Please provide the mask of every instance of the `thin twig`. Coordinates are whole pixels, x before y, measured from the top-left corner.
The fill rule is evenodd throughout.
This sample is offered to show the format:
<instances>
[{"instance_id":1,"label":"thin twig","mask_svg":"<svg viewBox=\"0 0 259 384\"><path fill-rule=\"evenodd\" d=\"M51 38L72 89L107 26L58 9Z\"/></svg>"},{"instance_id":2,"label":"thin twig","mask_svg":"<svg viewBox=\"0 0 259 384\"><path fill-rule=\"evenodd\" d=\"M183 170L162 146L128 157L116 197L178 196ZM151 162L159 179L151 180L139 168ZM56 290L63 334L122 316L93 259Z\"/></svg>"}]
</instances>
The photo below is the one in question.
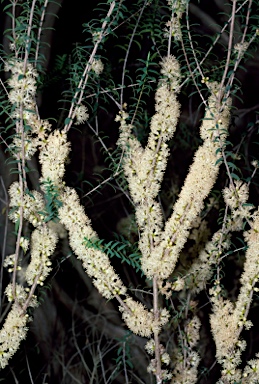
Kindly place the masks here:
<instances>
[{"instance_id":1,"label":"thin twig","mask_svg":"<svg viewBox=\"0 0 259 384\"><path fill-rule=\"evenodd\" d=\"M137 20L129 42L128 47L125 58L124 58L122 74L122 79L121 83L122 87L121 92L120 99L121 107L123 104L123 93L125 78L126 67L130 50L133 40L141 18L144 10L147 4L147 1L149 0L145 0L145 2L141 10Z\"/></svg>"},{"instance_id":2,"label":"thin twig","mask_svg":"<svg viewBox=\"0 0 259 384\"><path fill-rule=\"evenodd\" d=\"M64 128L64 132L68 132L71 127L74 118L76 113L76 106L80 104L82 100L85 89L93 62L95 56L98 48L104 37L106 33L105 31L107 26L108 21L112 13L115 6L115 1L113 1L110 5L110 7L106 17L103 23L101 28L101 32L95 44L92 52L86 66L82 76L77 87L77 89L72 99L71 106L68 115L67 119L69 119L69 121L65 124Z\"/></svg>"},{"instance_id":3,"label":"thin twig","mask_svg":"<svg viewBox=\"0 0 259 384\"><path fill-rule=\"evenodd\" d=\"M30 50L29 49L31 41L30 37L31 33L32 27L33 18L35 5L37 0L33 0L32 2L30 14L28 25L27 34L27 39L26 43L24 61L24 65L23 70L25 75Z\"/></svg>"},{"instance_id":4,"label":"thin twig","mask_svg":"<svg viewBox=\"0 0 259 384\"><path fill-rule=\"evenodd\" d=\"M5 219L4 231L2 243L2 256L0 272L0 308L2 308L2 298L3 278L3 265L6 253L6 243L7 239L8 223L8 197L7 193L3 180L2 175L0 178L4 195L4 203L6 204Z\"/></svg>"},{"instance_id":5,"label":"thin twig","mask_svg":"<svg viewBox=\"0 0 259 384\"><path fill-rule=\"evenodd\" d=\"M48 1L50 0L45 0L45 3L44 3L41 15L37 37L37 43L35 51L35 64L37 63L38 59L40 45L40 41L42 30L42 28L46 12L47 7L48 5Z\"/></svg>"},{"instance_id":6,"label":"thin twig","mask_svg":"<svg viewBox=\"0 0 259 384\"><path fill-rule=\"evenodd\" d=\"M162 383L162 376L161 363L160 344L158 332L157 330L154 331L155 351L155 358L156 368L155 375L157 380L157 384ZM155 276L153 279L153 306L154 320L155 324L158 324L160 320L160 315L158 303L158 288L157 279Z\"/></svg>"}]
</instances>

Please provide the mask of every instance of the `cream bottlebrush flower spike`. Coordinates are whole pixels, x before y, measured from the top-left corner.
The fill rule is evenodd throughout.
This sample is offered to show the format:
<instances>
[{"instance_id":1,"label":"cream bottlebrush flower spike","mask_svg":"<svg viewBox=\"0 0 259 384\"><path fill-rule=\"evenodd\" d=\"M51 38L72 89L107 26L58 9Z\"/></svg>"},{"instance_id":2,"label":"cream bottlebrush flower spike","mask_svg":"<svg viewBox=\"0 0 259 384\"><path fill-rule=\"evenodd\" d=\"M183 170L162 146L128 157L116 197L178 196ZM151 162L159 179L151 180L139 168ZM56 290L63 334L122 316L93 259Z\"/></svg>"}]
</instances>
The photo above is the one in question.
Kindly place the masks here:
<instances>
[{"instance_id":1,"label":"cream bottlebrush flower spike","mask_svg":"<svg viewBox=\"0 0 259 384\"><path fill-rule=\"evenodd\" d=\"M51 264L50 257L54 250L57 242L57 235L53 230L49 229L44 221L45 202L42 194L37 191L25 193L19 182L14 182L9 189L11 211L9 217L15 223L19 222L21 213L23 218L31 223L36 228L31 237L31 260L24 273L24 277L29 287L25 289L15 282L8 285L5 291L8 300L13 303L12 308L5 320L3 327L0 332L0 367L5 367L12 356L18 348L21 341L26 337L28 317L26 311L28 306L36 306L37 302L34 292L37 285L41 285L51 270ZM8 82L11 89L9 93L9 100L15 107L12 117L18 121L16 134L11 145L13 149L13 156L19 159L21 155L20 147L24 146L24 158L29 160L38 147L42 148L40 155L40 161L42 165L43 181L51 177L57 185L61 183L64 173L64 162L68 154L69 146L66 141L66 135L56 132L46 139L47 133L51 125L46 121L40 120L37 114L34 99L36 92L36 78L38 74L29 62L25 71L22 62L8 62L5 70L10 70L12 75ZM20 260L14 261L18 258L17 254L8 256L4 265L11 272L16 273L21 270ZM30 242L21 236L19 246L26 252ZM23 131L25 123L28 127L27 132ZM13 268L17 262L16 272Z\"/></svg>"},{"instance_id":2,"label":"cream bottlebrush flower spike","mask_svg":"<svg viewBox=\"0 0 259 384\"><path fill-rule=\"evenodd\" d=\"M62 180L64 176L65 170L65 162L67 158L68 154L70 150L70 145L67 141L67 135L64 131L60 131L56 130L48 136L46 144L43 148L40 153L39 160L41 164L41 168L42 174L41 181L43 182L49 180L57 187L62 189Z\"/></svg>"},{"instance_id":3,"label":"cream bottlebrush flower spike","mask_svg":"<svg viewBox=\"0 0 259 384\"><path fill-rule=\"evenodd\" d=\"M8 365L9 361L14 354L18 349L20 345L21 341L25 339L28 331L27 323L29 319L28 315L24 313L19 305L15 304L14 303L6 319L0 332L0 368L4 368Z\"/></svg>"},{"instance_id":4,"label":"cream bottlebrush flower spike","mask_svg":"<svg viewBox=\"0 0 259 384\"><path fill-rule=\"evenodd\" d=\"M86 239L98 239L96 232L92 230L90 220L86 215L83 208L80 204L78 195L74 189L66 187L61 197L63 205L59 210L59 215L60 221L69 232L69 242L71 247L74 252L82 262L87 274L93 279L93 283L100 293L107 299L117 298L121 304L120 309L123 318L129 328L135 333L146 337L151 336L154 330L159 330L168 320L168 313L165 309L161 310L159 322L154 321L154 317L153 313L148 311L142 304L136 302L131 298L127 296L127 290L111 265L108 256L101 250L86 246ZM126 296L124 300L120 296Z\"/></svg>"},{"instance_id":5,"label":"cream bottlebrush flower spike","mask_svg":"<svg viewBox=\"0 0 259 384\"><path fill-rule=\"evenodd\" d=\"M210 318L212 332L216 346L216 354L218 361L223 367L222 376L231 382L241 380L241 371L237 368L241 361L241 353L246 349L246 342L240 339L240 335L243 329L250 329L253 325L251 321L247 319L248 314L252 301L254 290L259 278L259 252L258 248L259 238L259 210L253 216L252 226L250 230L244 233L244 237L247 242L248 248L246 252L246 259L244 265L244 270L240 280L241 286L237 300L235 304L223 299L219 297L212 298L213 306L213 312ZM259 376L259 372L251 371L251 364L255 365L254 369L258 368L258 360L252 360L244 370L244 377L249 374L251 381L243 381L247 383L257 382ZM253 377L256 381L252 381Z\"/></svg>"},{"instance_id":6,"label":"cream bottlebrush flower spike","mask_svg":"<svg viewBox=\"0 0 259 384\"><path fill-rule=\"evenodd\" d=\"M8 84L11 89L8 95L10 103L16 107L10 116L18 122L22 121L24 124L18 124L18 129L10 146L13 156L19 159L23 148L24 152L24 156L26 160L30 160L37 150L43 143L51 126L47 120L41 120L38 115L35 100L37 87L36 86L36 81L38 74L36 70L31 63L28 63L24 72L24 63L17 61L11 60L5 64L5 71L11 71L11 76L8 80ZM28 126L26 130L22 129L24 125Z\"/></svg>"},{"instance_id":7,"label":"cream bottlebrush flower spike","mask_svg":"<svg viewBox=\"0 0 259 384\"><path fill-rule=\"evenodd\" d=\"M0 331L0 368L4 368L8 363L9 360L18 349L22 340L26 338L27 331L28 329L27 324L30 319L26 312L28 306L32 307L36 307L38 303L34 294L33 293L37 284L43 285L43 282L51 270L51 261L48 259L53 252L57 242L57 235L45 225L38 228L32 233L31 242L31 260L25 272L25 278L28 284L33 290L27 289L16 283L14 287L13 284L9 284L6 289L5 292L9 302L14 302L12 306L11 310L6 318L2 328ZM6 258L4 265L11 273L13 264L15 255L11 255ZM27 248L28 244L23 240L20 245Z\"/></svg>"},{"instance_id":8,"label":"cream bottlebrush flower spike","mask_svg":"<svg viewBox=\"0 0 259 384\"><path fill-rule=\"evenodd\" d=\"M80 204L78 195L74 189L66 187L61 199L63 204L59 211L60 222L65 226L69 233L69 242L71 247L80 260L82 261L88 275L93 278L93 283L104 297L110 299L119 294L125 294L126 289L111 265L108 256L102 251L92 248L87 248L86 243L86 239L97 239L98 237L91 227L91 223L89 219L86 215L83 208Z\"/></svg>"},{"instance_id":9,"label":"cream bottlebrush flower spike","mask_svg":"<svg viewBox=\"0 0 259 384\"><path fill-rule=\"evenodd\" d=\"M167 142L172 138L175 131L180 113L180 106L176 97L176 92L181 78L179 63L172 55L163 59L161 66L161 72L164 76L156 93L155 100L156 101L155 108L156 112L151 121L149 138L146 148L142 148L139 142L131 133L132 126L126 123L127 114L123 111L117 119L120 123L120 136L118 143L126 153L124 166L124 170L128 180L130 192L136 207L136 214L137 222L141 232L139 247L142 253L142 268L148 277L153 277L148 272L147 262L153 249L159 242L161 238L161 231L163 223L161 208L155 199L159 191L166 166L169 153Z\"/></svg>"},{"instance_id":10,"label":"cream bottlebrush flower spike","mask_svg":"<svg viewBox=\"0 0 259 384\"><path fill-rule=\"evenodd\" d=\"M152 201L152 208L153 214L149 233L153 232L152 227L162 227L162 214L158 204L152 199L157 195L165 168L169 151L165 142L171 138L176 127L179 114L179 105L171 89L176 88L180 78L179 64L175 58L169 57L163 61L162 67L169 80L162 80L156 95L156 108L157 112L151 123L151 132L145 152L136 139L130 137L130 128L125 122L127 115L123 110L117 120L121 121L121 132L119 143L125 150L130 139L130 152L127 151L127 159L131 159L133 163L142 159L137 171L137 176L134 175L135 171L129 163L125 162L125 173L133 179L130 185L131 194L135 203L141 203L145 198L145 204L140 204L138 225L143 228L143 216L148 214L150 201ZM154 332L158 332L168 320L168 313L164 308L160 312L159 319L155 321L153 313L147 311L145 307L126 296L125 300L120 299L120 295L126 295L126 288L123 284L111 265L107 255L99 249L95 249L86 246L86 239L98 239L97 234L92 230L90 221L80 204L78 196L73 189L65 188L61 198L63 204L59 211L60 220L69 232L70 244L74 252L82 261L88 275L93 278L93 283L102 295L108 299L115 297L120 301L122 314L129 328L134 332L144 336L149 336ZM49 152L46 148L40 158L44 166L45 158ZM53 147L55 153L65 142ZM60 161L58 167L61 173L63 173L62 161ZM54 179L61 179L61 175L53 171L55 175ZM48 177L52 180L54 176L49 173ZM44 170L48 174L48 166ZM143 157L135 156L142 153ZM128 170L126 164L129 164ZM148 324L146 327L142 324Z\"/></svg>"},{"instance_id":11,"label":"cream bottlebrush flower spike","mask_svg":"<svg viewBox=\"0 0 259 384\"><path fill-rule=\"evenodd\" d=\"M219 167L216 163L220 156L219 151L226 136L226 130L229 124L230 109L229 111L230 100L229 99L223 111L218 111L218 104L219 86L216 82L211 84L212 93L209 98L207 107L200 131L204 143L195 154L194 160L179 197L174 207L174 212L165 225L165 229L162 233L162 217L161 210L155 199L159 191L169 152L166 141L170 139L175 131L180 112L175 90L180 79L180 70L178 62L173 56L163 59L161 72L168 77L169 82L163 80L156 94L156 112L151 121L151 130L145 151L131 133L132 126L126 124L126 116L123 111L118 119L121 123L121 135L118 142L126 152L126 156L124 168L128 181L131 194L136 205L136 217L141 233L139 247L142 253L142 268L148 278L157 277L161 280L168 278L173 271L179 254L187 239L192 223L202 209L204 200L209 193L216 179Z\"/></svg>"},{"instance_id":12,"label":"cream bottlebrush flower spike","mask_svg":"<svg viewBox=\"0 0 259 384\"><path fill-rule=\"evenodd\" d=\"M192 224L202 209L204 200L208 195L216 180L218 174L219 168L217 161L220 157L220 150L226 137L226 130L229 124L230 110L230 101L229 99L223 111L218 111L218 84L213 84L214 93L209 97L204 119L201 126L200 131L201 137L204 141L195 154L193 163L191 166L183 187L177 201L174 206L173 213L166 223L164 232L162 233L160 243L154 248L144 264L146 275L150 277L157 276L162 280L168 278L173 271L179 255L187 239Z\"/></svg>"},{"instance_id":13,"label":"cream bottlebrush flower spike","mask_svg":"<svg viewBox=\"0 0 259 384\"><path fill-rule=\"evenodd\" d=\"M143 306L138 305L132 300L126 300L126 305L120 296L125 295L127 290L111 265L108 256L100 250L93 249L86 246L86 239L98 239L97 234L92 230L90 220L86 215L83 208L80 204L79 199L74 189L65 187L63 180L65 169L65 163L69 150L69 146L66 133L56 131L49 135L45 145L42 149L39 157L42 168L42 181L51 181L59 190L61 194L60 199L63 205L59 209L59 215L60 221L69 232L70 246L78 257L82 261L88 275L93 278L93 283L102 295L108 299L115 297L123 304L121 309L127 313L128 325L136 333L142 334L143 327L143 323L141 319L150 319L150 326L145 330L145 335L151 335L155 327L161 327L166 317L164 313L161 313L161 320L159 324L152 323L153 318L153 314L149 313ZM38 268L37 253L35 254L26 277L30 284L32 281L32 276L35 277L35 272ZM44 271L44 278L49 272L49 262L46 256L46 267ZM129 320L132 316L132 321Z\"/></svg>"},{"instance_id":14,"label":"cream bottlebrush flower spike","mask_svg":"<svg viewBox=\"0 0 259 384\"><path fill-rule=\"evenodd\" d=\"M185 278L187 277L187 282L185 279L185 287L192 290L192 292L198 293L204 288L204 284L210 279L213 273L212 265L218 264L219 260L223 253L225 251L231 247L231 232L243 230L244 226L244 220L249 219L250 220L252 214L250 212L253 206L244 204L247 202L249 194L249 189L247 184L240 181L234 180L233 184L228 187L225 187L223 191L223 195L226 205L231 209L231 214L226 219L226 225L215 233L210 241L207 242L205 248L201 250L198 258L194 261ZM218 282L213 290L213 296L217 296L221 289Z\"/></svg>"}]
</instances>

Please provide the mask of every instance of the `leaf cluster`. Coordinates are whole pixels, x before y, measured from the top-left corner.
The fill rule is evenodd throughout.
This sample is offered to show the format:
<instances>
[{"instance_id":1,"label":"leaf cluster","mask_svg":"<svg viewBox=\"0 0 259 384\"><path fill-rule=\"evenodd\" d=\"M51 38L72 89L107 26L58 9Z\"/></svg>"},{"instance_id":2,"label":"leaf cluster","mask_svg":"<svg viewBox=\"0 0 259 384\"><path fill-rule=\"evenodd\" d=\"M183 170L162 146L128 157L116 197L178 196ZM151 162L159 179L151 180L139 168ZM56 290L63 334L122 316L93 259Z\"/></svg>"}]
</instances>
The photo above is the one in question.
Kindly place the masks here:
<instances>
[{"instance_id":1,"label":"leaf cluster","mask_svg":"<svg viewBox=\"0 0 259 384\"><path fill-rule=\"evenodd\" d=\"M121 236L121 240L112 240L107 243L106 244L104 239L91 239L85 238L84 243L86 247L101 251L107 254L111 258L115 257L121 260L121 263L126 263L132 267L137 272L142 271L141 268L140 259L141 255L138 249L137 244L133 244L128 240Z\"/></svg>"},{"instance_id":2,"label":"leaf cluster","mask_svg":"<svg viewBox=\"0 0 259 384\"><path fill-rule=\"evenodd\" d=\"M58 209L62 206L62 202L59 199L59 191L57 186L53 184L53 182L49 179L47 179L42 182L44 193L44 198L46 203L45 206L45 213L44 211L45 218L45 222L53 221L57 221L58 217Z\"/></svg>"}]
</instances>

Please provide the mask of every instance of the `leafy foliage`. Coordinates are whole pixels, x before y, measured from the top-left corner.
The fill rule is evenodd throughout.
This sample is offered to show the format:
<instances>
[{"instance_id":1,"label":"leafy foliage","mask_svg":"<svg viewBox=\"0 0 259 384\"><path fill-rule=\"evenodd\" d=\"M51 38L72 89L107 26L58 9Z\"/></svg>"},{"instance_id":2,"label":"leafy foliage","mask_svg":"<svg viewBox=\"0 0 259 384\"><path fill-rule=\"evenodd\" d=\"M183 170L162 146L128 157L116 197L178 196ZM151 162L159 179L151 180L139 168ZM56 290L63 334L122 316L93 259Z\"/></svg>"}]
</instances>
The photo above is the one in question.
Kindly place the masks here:
<instances>
[{"instance_id":1,"label":"leafy foliage","mask_svg":"<svg viewBox=\"0 0 259 384\"><path fill-rule=\"evenodd\" d=\"M142 275L143 275L141 268L140 259L141 255L138 249L137 244L133 244L128 240L121 236L121 241L117 240L112 240L105 244L105 242L102 238L101 240L97 239L89 239L85 238L85 243L86 247L95 249L100 250L105 253L111 258L115 257L121 260L121 263L126 263L132 267L137 272L141 271Z\"/></svg>"},{"instance_id":2,"label":"leafy foliage","mask_svg":"<svg viewBox=\"0 0 259 384\"><path fill-rule=\"evenodd\" d=\"M49 178L42 183L42 185L44 192L44 196L46 204L45 206L46 212L42 212L45 216L45 217L44 221L47 222L52 220L53 221L57 221L58 219L58 209L62 206L62 202L59 199L59 191L57 186L53 184L53 183Z\"/></svg>"}]
</instances>

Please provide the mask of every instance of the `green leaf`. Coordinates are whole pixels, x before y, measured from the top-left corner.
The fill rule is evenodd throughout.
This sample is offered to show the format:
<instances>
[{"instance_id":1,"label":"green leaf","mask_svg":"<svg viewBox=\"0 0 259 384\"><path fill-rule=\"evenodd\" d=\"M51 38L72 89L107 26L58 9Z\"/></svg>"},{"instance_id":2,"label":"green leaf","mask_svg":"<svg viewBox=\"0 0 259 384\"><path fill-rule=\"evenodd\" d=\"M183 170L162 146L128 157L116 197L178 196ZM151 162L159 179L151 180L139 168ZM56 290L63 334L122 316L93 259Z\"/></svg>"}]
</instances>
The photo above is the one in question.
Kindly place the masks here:
<instances>
[{"instance_id":1,"label":"green leaf","mask_svg":"<svg viewBox=\"0 0 259 384\"><path fill-rule=\"evenodd\" d=\"M72 119L67 117L65 120L64 124L67 125L70 123L71 120Z\"/></svg>"},{"instance_id":2,"label":"green leaf","mask_svg":"<svg viewBox=\"0 0 259 384\"><path fill-rule=\"evenodd\" d=\"M240 177L237 175L233 173L230 174L232 178L236 180L240 180Z\"/></svg>"}]
</instances>

